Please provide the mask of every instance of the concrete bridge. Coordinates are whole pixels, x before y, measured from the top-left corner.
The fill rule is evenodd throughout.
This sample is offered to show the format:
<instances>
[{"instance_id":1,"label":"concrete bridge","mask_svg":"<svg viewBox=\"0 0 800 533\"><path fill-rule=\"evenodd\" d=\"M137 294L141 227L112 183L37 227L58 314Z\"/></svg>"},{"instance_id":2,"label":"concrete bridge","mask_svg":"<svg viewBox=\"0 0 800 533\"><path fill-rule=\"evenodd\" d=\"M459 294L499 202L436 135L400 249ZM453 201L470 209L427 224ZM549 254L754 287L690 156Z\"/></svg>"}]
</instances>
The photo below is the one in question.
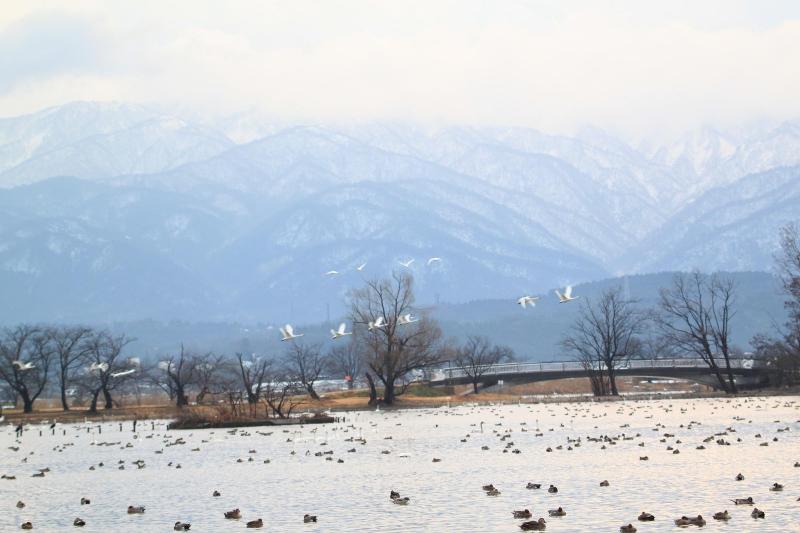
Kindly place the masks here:
<instances>
[{"instance_id":1,"label":"concrete bridge","mask_svg":"<svg viewBox=\"0 0 800 533\"><path fill-rule=\"evenodd\" d=\"M586 371L580 361L564 361L563 362L519 363L506 363L493 365L484 372L478 381L485 387L490 386L502 381L506 383L526 383L564 379L586 377ZM698 358L672 358L670 359L642 359L630 360L619 366L616 372L617 377L630 376L649 378L661 378L684 379L713 386L718 384L717 379L703 360ZM735 381L740 385L746 387L753 387L766 384L768 380L767 369L752 359L739 358L730 360ZM431 377L431 385L471 384L472 380L465 369L460 367L449 367L435 370Z\"/></svg>"}]
</instances>

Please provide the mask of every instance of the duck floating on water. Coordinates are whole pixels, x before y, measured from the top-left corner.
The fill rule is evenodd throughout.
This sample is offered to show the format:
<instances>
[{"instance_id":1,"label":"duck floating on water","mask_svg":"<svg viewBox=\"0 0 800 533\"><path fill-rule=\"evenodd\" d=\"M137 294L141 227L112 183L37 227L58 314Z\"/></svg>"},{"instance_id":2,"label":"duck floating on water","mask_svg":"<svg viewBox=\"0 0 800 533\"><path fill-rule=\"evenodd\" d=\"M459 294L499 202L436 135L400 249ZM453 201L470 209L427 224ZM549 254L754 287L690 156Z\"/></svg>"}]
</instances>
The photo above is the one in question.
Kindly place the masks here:
<instances>
[{"instance_id":1,"label":"duck floating on water","mask_svg":"<svg viewBox=\"0 0 800 533\"><path fill-rule=\"evenodd\" d=\"M532 513L527 509L523 509L525 510L518 511L516 510L512 513L514 518L522 519L526 519L532 517Z\"/></svg>"},{"instance_id":2,"label":"duck floating on water","mask_svg":"<svg viewBox=\"0 0 800 533\"><path fill-rule=\"evenodd\" d=\"M765 517L765 512L755 507L751 513L752 518L757 519L764 519Z\"/></svg>"},{"instance_id":3,"label":"duck floating on water","mask_svg":"<svg viewBox=\"0 0 800 533\"><path fill-rule=\"evenodd\" d=\"M721 520L726 521L730 519L730 516L727 510L723 511L714 513L713 518L716 520Z\"/></svg>"},{"instance_id":4,"label":"duck floating on water","mask_svg":"<svg viewBox=\"0 0 800 533\"><path fill-rule=\"evenodd\" d=\"M305 514L303 519L304 523L316 523L317 521L317 516L315 515Z\"/></svg>"},{"instance_id":5,"label":"duck floating on water","mask_svg":"<svg viewBox=\"0 0 800 533\"><path fill-rule=\"evenodd\" d=\"M552 509L548 511L549 516L557 517L566 516L566 511L564 511L562 507L558 507L557 509Z\"/></svg>"},{"instance_id":6,"label":"duck floating on water","mask_svg":"<svg viewBox=\"0 0 800 533\"><path fill-rule=\"evenodd\" d=\"M769 490L774 492L783 491L783 485L782 485L778 483L774 483L770 488Z\"/></svg>"},{"instance_id":7,"label":"duck floating on water","mask_svg":"<svg viewBox=\"0 0 800 533\"><path fill-rule=\"evenodd\" d=\"M654 521L655 519L654 515L643 511L638 517L639 522L640 521Z\"/></svg>"},{"instance_id":8,"label":"duck floating on water","mask_svg":"<svg viewBox=\"0 0 800 533\"><path fill-rule=\"evenodd\" d=\"M180 521L176 521L173 528L176 531L187 531L190 529L191 525L190 523L185 523Z\"/></svg>"},{"instance_id":9,"label":"duck floating on water","mask_svg":"<svg viewBox=\"0 0 800 533\"><path fill-rule=\"evenodd\" d=\"M558 492L558 488L555 486L551 484L548 489L548 493L556 493Z\"/></svg>"},{"instance_id":10,"label":"duck floating on water","mask_svg":"<svg viewBox=\"0 0 800 533\"><path fill-rule=\"evenodd\" d=\"M143 514L145 511L145 507L143 506L128 506L127 511L128 514Z\"/></svg>"},{"instance_id":11,"label":"duck floating on water","mask_svg":"<svg viewBox=\"0 0 800 533\"><path fill-rule=\"evenodd\" d=\"M247 528L259 528L263 527L263 521L260 517L259 519L247 522L246 525Z\"/></svg>"},{"instance_id":12,"label":"duck floating on water","mask_svg":"<svg viewBox=\"0 0 800 533\"><path fill-rule=\"evenodd\" d=\"M636 527L629 523L628 525L624 525L620 527L620 533L636 533L637 531Z\"/></svg>"},{"instance_id":13,"label":"duck floating on water","mask_svg":"<svg viewBox=\"0 0 800 533\"><path fill-rule=\"evenodd\" d=\"M32 530L33 528L33 526L31 522L29 521L22 523L20 527L24 530Z\"/></svg>"},{"instance_id":14,"label":"duck floating on water","mask_svg":"<svg viewBox=\"0 0 800 533\"><path fill-rule=\"evenodd\" d=\"M749 498L738 498L731 500L735 505L754 505L754 502L752 497L747 497Z\"/></svg>"},{"instance_id":15,"label":"duck floating on water","mask_svg":"<svg viewBox=\"0 0 800 533\"><path fill-rule=\"evenodd\" d=\"M524 522L519 526L521 530L532 531L542 531L546 529L546 522L544 518L540 518L536 521L532 521Z\"/></svg>"},{"instance_id":16,"label":"duck floating on water","mask_svg":"<svg viewBox=\"0 0 800 533\"><path fill-rule=\"evenodd\" d=\"M691 524L700 527L702 527L706 525L706 521L702 516L698 514L695 518L690 518Z\"/></svg>"},{"instance_id":17,"label":"duck floating on water","mask_svg":"<svg viewBox=\"0 0 800 533\"><path fill-rule=\"evenodd\" d=\"M224 517L227 519L237 519L241 518L241 513L239 508L237 508L230 511L228 511L224 512Z\"/></svg>"},{"instance_id":18,"label":"duck floating on water","mask_svg":"<svg viewBox=\"0 0 800 533\"><path fill-rule=\"evenodd\" d=\"M86 522L82 519L78 517L76 517L73 522L73 526L78 527L82 527L86 525Z\"/></svg>"},{"instance_id":19,"label":"duck floating on water","mask_svg":"<svg viewBox=\"0 0 800 533\"><path fill-rule=\"evenodd\" d=\"M691 519L685 515L674 521L676 526L682 527L686 527L687 526L692 525Z\"/></svg>"}]
</instances>

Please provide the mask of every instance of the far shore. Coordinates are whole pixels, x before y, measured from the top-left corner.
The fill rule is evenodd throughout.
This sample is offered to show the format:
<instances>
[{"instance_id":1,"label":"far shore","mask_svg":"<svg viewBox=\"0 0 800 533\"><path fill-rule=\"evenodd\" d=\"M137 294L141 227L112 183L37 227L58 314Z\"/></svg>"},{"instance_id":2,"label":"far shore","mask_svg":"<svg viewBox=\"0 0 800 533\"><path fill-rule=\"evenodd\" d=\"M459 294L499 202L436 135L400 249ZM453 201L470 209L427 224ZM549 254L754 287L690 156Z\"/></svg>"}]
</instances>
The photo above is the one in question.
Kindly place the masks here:
<instances>
[{"instance_id":1,"label":"far shore","mask_svg":"<svg viewBox=\"0 0 800 533\"><path fill-rule=\"evenodd\" d=\"M726 398L735 396L712 390L687 387L668 389L638 391L623 387L621 396L593 397L580 386L564 386L563 381L561 387L549 387L555 390L543 390L539 387L516 386L502 392L489 391L478 394L466 394L466 389L456 391L449 389L436 394L437 388L424 395L407 394L398 398L394 405L369 405L365 390L340 391L323 394L320 401L307 400L291 414L293 418L318 413L326 413L428 408L469 404L565 403L580 402L635 401L655 399ZM13 424L105 422L139 420L176 420L191 412L212 412L215 408L224 407L224 403L180 408L166 402L165 398L101 410L91 415L86 408L74 407L65 412L50 401L40 401L43 407L35 409L33 413L23 413L21 409L3 409L4 423ZM800 394L800 388L775 388L741 391L736 397L794 395ZM240 419L244 426L252 417L242 415L239 419L233 417L229 423L236 427L235 421Z\"/></svg>"}]
</instances>

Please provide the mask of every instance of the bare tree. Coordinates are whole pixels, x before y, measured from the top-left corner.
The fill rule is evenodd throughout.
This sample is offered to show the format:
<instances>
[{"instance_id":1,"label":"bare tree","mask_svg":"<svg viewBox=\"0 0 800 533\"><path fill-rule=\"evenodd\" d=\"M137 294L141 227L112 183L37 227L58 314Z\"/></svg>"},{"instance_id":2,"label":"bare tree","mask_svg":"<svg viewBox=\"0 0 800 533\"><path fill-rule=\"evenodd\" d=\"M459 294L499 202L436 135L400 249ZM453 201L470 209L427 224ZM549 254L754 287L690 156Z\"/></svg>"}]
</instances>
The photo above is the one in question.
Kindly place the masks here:
<instances>
[{"instance_id":1,"label":"bare tree","mask_svg":"<svg viewBox=\"0 0 800 533\"><path fill-rule=\"evenodd\" d=\"M611 389L609 380L606 373L606 369L603 361L599 359L591 352L577 353L578 359L586 373L589 380L591 389L594 396L605 396L609 395Z\"/></svg>"},{"instance_id":2,"label":"bare tree","mask_svg":"<svg viewBox=\"0 0 800 533\"><path fill-rule=\"evenodd\" d=\"M300 395L304 385L293 379L293 376L281 371L269 373L263 387L263 397L268 406L272 411L273 415L282 418L289 418L293 410L304 403Z\"/></svg>"},{"instance_id":3,"label":"bare tree","mask_svg":"<svg viewBox=\"0 0 800 533\"><path fill-rule=\"evenodd\" d=\"M789 223L780 230L780 243L781 249L780 254L776 257L779 276L788 299L784 303L789 312L793 328L800 329L800 230L797 225Z\"/></svg>"},{"instance_id":4,"label":"bare tree","mask_svg":"<svg viewBox=\"0 0 800 533\"><path fill-rule=\"evenodd\" d=\"M568 351L577 355L587 371L595 394L607 393L615 396L619 394L616 382L616 372L618 367L639 351L642 342L637 338L642 332L647 315L635 307L636 301L625 299L621 287L613 287L604 291L595 306L588 297L581 305L579 316L568 334L562 342L562 346Z\"/></svg>"},{"instance_id":5,"label":"bare tree","mask_svg":"<svg viewBox=\"0 0 800 533\"><path fill-rule=\"evenodd\" d=\"M408 378L415 371L424 369L441 361L440 341L442 336L438 325L426 315L411 323L408 316L414 311L413 278L409 275L395 272L390 279L368 281L365 287L350 292L351 321L360 327L354 329L354 338L368 368L382 382L384 389L383 402L391 406L399 394L404 392L409 382ZM384 325L374 324L380 317ZM400 389L396 389L399 381ZM368 327L373 322L373 328Z\"/></svg>"},{"instance_id":6,"label":"bare tree","mask_svg":"<svg viewBox=\"0 0 800 533\"><path fill-rule=\"evenodd\" d=\"M253 354L247 356L238 351L236 355L239 373L241 377L241 383L245 390L247 401L252 407L257 404L268 379L268 374L273 367L273 361L264 357L260 357Z\"/></svg>"},{"instance_id":7,"label":"bare tree","mask_svg":"<svg viewBox=\"0 0 800 533\"><path fill-rule=\"evenodd\" d=\"M115 336L106 331L100 331L89 337L87 341L87 356L86 360L88 364L81 382L91 397L89 412L96 413L99 396L102 392L104 399L104 409L113 409L113 401L112 392L134 376L138 368L131 360L123 357L122 353L125 347L134 340L123 334Z\"/></svg>"},{"instance_id":8,"label":"bare tree","mask_svg":"<svg viewBox=\"0 0 800 533\"><path fill-rule=\"evenodd\" d=\"M50 337L47 330L36 326L22 324L10 329L4 330L3 337L0 341L0 376L23 402L23 409L26 414L32 412L34 403L44 390L48 382L50 366L54 356L54 351L50 341Z\"/></svg>"},{"instance_id":9,"label":"bare tree","mask_svg":"<svg viewBox=\"0 0 800 533\"><path fill-rule=\"evenodd\" d=\"M196 403L201 404L208 394L218 394L222 392L225 384L221 378L226 371L226 362L224 356L211 353L194 356L192 362L194 366L195 381L194 384L197 388L198 392L196 398Z\"/></svg>"},{"instance_id":10,"label":"bare tree","mask_svg":"<svg viewBox=\"0 0 800 533\"><path fill-rule=\"evenodd\" d=\"M775 324L775 335L757 334L751 342L759 359L765 362L771 371L773 383L778 386L785 385L794 385L800 382L800 231L796 224L788 224L780 229L780 252L776 257L776 265L783 290L787 298L783 303L789 315L785 324L781 325Z\"/></svg>"},{"instance_id":11,"label":"bare tree","mask_svg":"<svg viewBox=\"0 0 800 533\"><path fill-rule=\"evenodd\" d=\"M57 375L59 383L62 409L67 412L69 408L67 398L67 388L75 370L86 361L89 351L89 340L93 334L93 330L87 327L79 326L67 326L63 327L50 329L50 336L55 352L55 358L57 365Z\"/></svg>"},{"instance_id":12,"label":"bare tree","mask_svg":"<svg viewBox=\"0 0 800 533\"><path fill-rule=\"evenodd\" d=\"M351 340L349 340L335 345L329 350L327 358L328 366L328 372L333 376L342 376L346 381L348 389L352 389L356 378L360 375L363 369L363 359L357 348L357 344Z\"/></svg>"},{"instance_id":13,"label":"bare tree","mask_svg":"<svg viewBox=\"0 0 800 533\"><path fill-rule=\"evenodd\" d=\"M195 383L197 371L196 358L185 350L182 343L179 354L171 356L165 361L160 362L159 367L166 373L166 379L169 383L169 387L174 391L177 407L183 407L189 404L188 393L188 388Z\"/></svg>"},{"instance_id":14,"label":"bare tree","mask_svg":"<svg viewBox=\"0 0 800 533\"><path fill-rule=\"evenodd\" d=\"M168 378L166 370L167 361L149 361L142 364L142 376L146 382L161 389L167 395L170 402L175 401L175 392L172 381Z\"/></svg>"},{"instance_id":15,"label":"bare tree","mask_svg":"<svg viewBox=\"0 0 800 533\"><path fill-rule=\"evenodd\" d=\"M297 341L293 341L288 348L284 357L284 364L288 374L305 388L309 395L314 400L321 399L314 389L314 383L318 380L326 366L326 359L321 355L320 345L309 345Z\"/></svg>"},{"instance_id":16,"label":"bare tree","mask_svg":"<svg viewBox=\"0 0 800 533\"><path fill-rule=\"evenodd\" d=\"M729 393L738 392L731 367L730 322L734 315L735 287L732 280L723 278L716 274L709 277L696 271L690 274L675 274L671 288L661 290L659 312L656 316L658 324L665 338L683 352L695 354L707 364L717 379L721 389ZM727 381L723 375L727 373Z\"/></svg>"},{"instance_id":17,"label":"bare tree","mask_svg":"<svg viewBox=\"0 0 800 533\"><path fill-rule=\"evenodd\" d=\"M503 346L492 345L486 336L469 336L464 345L457 348L454 355L454 359L457 365L467 374L473 386L473 393L479 394L479 384L484 374L494 365L504 361L513 359L513 352L510 348Z\"/></svg>"},{"instance_id":18,"label":"bare tree","mask_svg":"<svg viewBox=\"0 0 800 533\"><path fill-rule=\"evenodd\" d=\"M756 335L750 343L755 350L755 358L765 364L769 370L771 384L778 387L783 386L794 386L800 383L800 346L797 337L787 336L781 339L777 339L764 335Z\"/></svg>"}]
</instances>

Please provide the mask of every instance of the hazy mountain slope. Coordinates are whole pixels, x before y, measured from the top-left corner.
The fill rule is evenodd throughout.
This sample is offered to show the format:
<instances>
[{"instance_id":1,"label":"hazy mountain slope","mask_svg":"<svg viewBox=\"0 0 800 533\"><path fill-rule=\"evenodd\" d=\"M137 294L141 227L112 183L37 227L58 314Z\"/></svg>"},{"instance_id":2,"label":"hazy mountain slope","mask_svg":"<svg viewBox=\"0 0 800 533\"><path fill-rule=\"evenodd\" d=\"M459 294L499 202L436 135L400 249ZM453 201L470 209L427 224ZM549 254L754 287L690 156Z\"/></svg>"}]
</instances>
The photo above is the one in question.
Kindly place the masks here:
<instances>
[{"instance_id":1,"label":"hazy mountain slope","mask_svg":"<svg viewBox=\"0 0 800 533\"><path fill-rule=\"evenodd\" d=\"M788 167L746 176L729 185L712 189L689 204L673 216L671 220L643 242L629 255L621 260L623 264L633 265L638 272L645 272L660 269L682 269L701 268L705 269L760 270L771 268L778 245L778 231L787 221L800 219L800 167Z\"/></svg>"},{"instance_id":2,"label":"hazy mountain slope","mask_svg":"<svg viewBox=\"0 0 800 533\"><path fill-rule=\"evenodd\" d=\"M572 137L519 128L453 126L437 128L387 123L335 126L279 126L244 114L219 123L196 123L137 105L78 102L0 121L0 287L27 287L29 314L68 316L193 317L251 321L295 319L314 322L341 311L346 292L361 280L351 269L367 261L366 276L388 275L399 260L412 259L421 300L462 302L478 298L513 298L522 293L624 273L694 268L767 270L772 266L778 227L800 217L800 170L800 147L800 129L795 121L732 132L707 127L661 147L637 148L603 131L587 129ZM154 282L137 287L135 297L153 304L120 309L96 297L85 302L76 294L51 306L52 295L38 288L72 283L84 294L128 294L125 276L135 276L132 265L149 272ZM219 128L248 140L259 131L267 135L236 145ZM322 274L331 269L348 271L341 278L327 279ZM444 258L430 270L423 263L431 255ZM90 274L101 263L103 275ZM64 273L75 271L74 282Z\"/></svg>"},{"instance_id":3,"label":"hazy mountain slope","mask_svg":"<svg viewBox=\"0 0 800 533\"><path fill-rule=\"evenodd\" d=\"M180 316L194 320L214 315L214 294L192 272L172 261L169 256L127 242L112 233L105 233L77 219L43 218L16 221L6 218L0 232L0 292L5 303L0 310L0 320L5 324L26 321L100 322L110 319L129 320L150 316L165 319Z\"/></svg>"},{"instance_id":4,"label":"hazy mountain slope","mask_svg":"<svg viewBox=\"0 0 800 533\"><path fill-rule=\"evenodd\" d=\"M443 203L441 194L431 190L431 182L405 182L401 184L362 183L304 198L302 202L278 212L231 246L218 254L214 272L218 277L236 280L237 287L231 287L230 294L241 295L239 309L253 308L252 300L255 294L277 303L285 315L305 320L325 316L329 304L333 313L340 312L345 291L361 283L354 267L368 263L361 275L369 278L388 275L400 266L398 261L417 258L412 266L421 299L431 301L437 297L461 299L467 286L471 295L512 294L529 286L544 287L563 279L602 275L602 268L577 250L567 248L545 230L504 208L462 190L457 197L451 185L447 194L455 201ZM443 257L443 262L428 268L424 262L431 256ZM329 279L322 275L329 270L340 271L342 276ZM261 309L278 320L274 309Z\"/></svg>"},{"instance_id":5,"label":"hazy mountain slope","mask_svg":"<svg viewBox=\"0 0 800 533\"><path fill-rule=\"evenodd\" d=\"M0 120L0 188L31 183L57 175L69 175L84 178L97 179L124 174L157 172L169 169L190 161L206 159L232 146L232 142L216 131L189 124L175 117L161 116L138 106L105 104L96 108L93 104L78 103L41 112L31 116Z\"/></svg>"},{"instance_id":6,"label":"hazy mountain slope","mask_svg":"<svg viewBox=\"0 0 800 533\"><path fill-rule=\"evenodd\" d=\"M574 292L582 298L569 304L558 304L551 290L545 292L535 308L521 309L513 299L482 300L459 304L422 305L441 323L445 336L460 340L471 334L484 334L494 342L511 346L519 359L542 361L568 359L559 344L573 322L583 300L596 298L606 288L627 285L627 293L645 308L657 305L659 289L670 285L673 273L662 273L604 280L576 286ZM154 355L178 349L182 342L198 349L229 353L239 351L279 355L287 347L280 340L276 322L234 322L216 323L162 322L149 320L113 324L116 330L130 334L138 338L133 348L143 355ZM731 273L737 287L737 314L733 322L732 335L735 345L746 350L753 335L760 332L771 332L773 323L781 323L785 317L776 281L766 273ZM333 313L329 323L299 324L297 330L305 333L305 342L320 343L323 348L331 347L328 330L339 321L339 316Z\"/></svg>"}]
</instances>

